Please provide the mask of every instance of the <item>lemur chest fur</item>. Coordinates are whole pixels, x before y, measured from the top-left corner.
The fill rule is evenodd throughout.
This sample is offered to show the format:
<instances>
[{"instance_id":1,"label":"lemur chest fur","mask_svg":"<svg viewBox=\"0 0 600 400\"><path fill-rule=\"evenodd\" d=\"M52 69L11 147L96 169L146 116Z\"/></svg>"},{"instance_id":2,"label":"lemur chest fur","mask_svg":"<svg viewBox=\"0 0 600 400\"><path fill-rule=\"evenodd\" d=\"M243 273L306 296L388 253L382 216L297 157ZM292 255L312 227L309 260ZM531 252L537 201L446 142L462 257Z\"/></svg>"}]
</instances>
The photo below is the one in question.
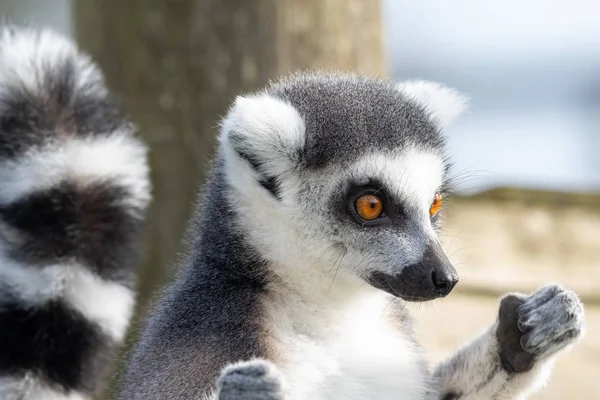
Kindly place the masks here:
<instances>
[{"instance_id":1,"label":"lemur chest fur","mask_svg":"<svg viewBox=\"0 0 600 400\"><path fill-rule=\"evenodd\" d=\"M271 304L268 311L271 326L272 342L292 395L292 400L308 399L323 400L333 399L348 400L380 399L407 400L426 398L428 379L420 351L408 332L403 331L401 321L395 321L391 313L390 299L385 294L370 292L350 303L330 304L322 307L296 302L293 309L289 303Z\"/></svg>"}]
</instances>

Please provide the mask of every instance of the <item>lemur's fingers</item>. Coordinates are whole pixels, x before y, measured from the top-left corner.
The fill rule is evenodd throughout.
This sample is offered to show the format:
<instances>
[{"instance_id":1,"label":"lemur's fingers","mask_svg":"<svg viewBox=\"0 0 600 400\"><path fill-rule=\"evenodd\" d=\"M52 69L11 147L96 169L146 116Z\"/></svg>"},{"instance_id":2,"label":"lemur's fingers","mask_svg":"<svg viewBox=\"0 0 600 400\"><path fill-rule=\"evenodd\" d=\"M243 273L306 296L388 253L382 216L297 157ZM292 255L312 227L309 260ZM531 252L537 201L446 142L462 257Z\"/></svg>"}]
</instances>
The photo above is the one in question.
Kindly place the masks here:
<instances>
[{"instance_id":1,"label":"lemur's fingers","mask_svg":"<svg viewBox=\"0 0 600 400\"><path fill-rule=\"evenodd\" d=\"M264 360L254 360L230 365L224 369L217 383L218 391L218 400L284 400L283 385L283 378L280 372L271 362Z\"/></svg>"},{"instance_id":2,"label":"lemur's fingers","mask_svg":"<svg viewBox=\"0 0 600 400\"><path fill-rule=\"evenodd\" d=\"M529 296L517 294L510 294L501 299L498 328L496 332L500 348L500 355L505 368L514 372L525 372L531 369L536 361L546 356L556 353L575 341L583 335L584 329L584 312L582 304L575 293L555 284L545 286Z\"/></svg>"},{"instance_id":3,"label":"lemur's fingers","mask_svg":"<svg viewBox=\"0 0 600 400\"><path fill-rule=\"evenodd\" d=\"M525 332L520 341L521 345L525 351L538 357L549 355L561 350L581 337L584 331L584 311L582 303L574 292L565 289L558 285L548 285L539 290L528 298L519 308L519 326Z\"/></svg>"}]
</instances>

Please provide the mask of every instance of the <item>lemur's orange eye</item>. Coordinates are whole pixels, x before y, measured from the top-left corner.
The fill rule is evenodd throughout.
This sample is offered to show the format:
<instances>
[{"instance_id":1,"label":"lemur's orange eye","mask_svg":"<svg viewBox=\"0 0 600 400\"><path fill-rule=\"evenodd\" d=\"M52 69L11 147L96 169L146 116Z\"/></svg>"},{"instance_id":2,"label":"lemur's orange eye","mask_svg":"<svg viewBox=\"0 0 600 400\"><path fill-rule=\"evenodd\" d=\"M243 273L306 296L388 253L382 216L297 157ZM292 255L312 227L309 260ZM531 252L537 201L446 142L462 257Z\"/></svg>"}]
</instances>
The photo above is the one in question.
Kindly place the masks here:
<instances>
[{"instance_id":1,"label":"lemur's orange eye","mask_svg":"<svg viewBox=\"0 0 600 400\"><path fill-rule=\"evenodd\" d=\"M372 221L378 218L382 214L383 208L383 202L378 196L371 194L367 194L360 197L356 200L355 207L357 213L363 220L368 221Z\"/></svg>"},{"instance_id":2,"label":"lemur's orange eye","mask_svg":"<svg viewBox=\"0 0 600 400\"><path fill-rule=\"evenodd\" d=\"M443 199L441 194L440 193L436 193L433 201L430 207L430 216L433 217L438 214L441 208L443 203Z\"/></svg>"}]
</instances>

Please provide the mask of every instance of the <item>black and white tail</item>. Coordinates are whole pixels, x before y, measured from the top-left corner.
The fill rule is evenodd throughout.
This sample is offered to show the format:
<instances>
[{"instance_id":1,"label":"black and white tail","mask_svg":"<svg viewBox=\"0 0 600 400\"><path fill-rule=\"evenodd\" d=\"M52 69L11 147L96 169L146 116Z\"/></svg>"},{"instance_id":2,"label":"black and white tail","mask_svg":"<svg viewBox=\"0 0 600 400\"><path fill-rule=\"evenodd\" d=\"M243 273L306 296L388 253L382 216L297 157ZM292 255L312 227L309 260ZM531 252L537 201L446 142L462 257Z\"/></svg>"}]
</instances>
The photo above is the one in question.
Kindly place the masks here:
<instances>
[{"instance_id":1,"label":"black and white tail","mask_svg":"<svg viewBox=\"0 0 600 400\"><path fill-rule=\"evenodd\" d=\"M105 376L116 348L123 339L133 310L134 300L134 272L145 211L150 198L146 149L136 137L134 127L122 114L106 87L100 72L86 55L81 54L70 41L51 32L4 26L0 28L0 399L39 400L88 399L98 389Z\"/></svg>"}]
</instances>

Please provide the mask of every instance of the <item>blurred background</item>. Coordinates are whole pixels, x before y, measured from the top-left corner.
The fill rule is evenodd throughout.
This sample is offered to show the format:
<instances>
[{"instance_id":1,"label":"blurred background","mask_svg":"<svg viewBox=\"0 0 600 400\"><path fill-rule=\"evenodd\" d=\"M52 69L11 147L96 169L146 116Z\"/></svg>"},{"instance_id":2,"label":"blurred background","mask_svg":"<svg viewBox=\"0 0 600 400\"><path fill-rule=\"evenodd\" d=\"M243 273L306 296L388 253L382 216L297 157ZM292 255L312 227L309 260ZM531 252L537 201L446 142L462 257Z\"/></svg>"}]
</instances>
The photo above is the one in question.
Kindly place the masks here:
<instances>
[{"instance_id":1,"label":"blurred background","mask_svg":"<svg viewBox=\"0 0 600 400\"><path fill-rule=\"evenodd\" d=\"M447 208L444 245L461 272L461 282L451 298L416 308L419 334L434 363L495 320L498 296L507 291L529 291L554 280L579 292L586 306L589 330L584 342L557 363L550 385L534 399L596 399L596 381L600 376L600 133L600 3L593 0L552 1L546 0L487 2L472 0L430 0L426 2L399 0L1 0L0 14L14 21L48 26L76 39L98 63L150 145L155 198L150 217L147 257L141 268L139 316L143 317L156 291L171 278L179 253L181 236L212 153L218 120L235 94L256 89L273 78L300 68L330 68L387 76L397 80L419 78L441 81L471 96L471 108L448 132L449 149L454 160L458 192ZM116 386L122 363L116 363L114 380L101 398L109 399ZM128 343L136 341L133 328Z\"/></svg>"}]
</instances>

